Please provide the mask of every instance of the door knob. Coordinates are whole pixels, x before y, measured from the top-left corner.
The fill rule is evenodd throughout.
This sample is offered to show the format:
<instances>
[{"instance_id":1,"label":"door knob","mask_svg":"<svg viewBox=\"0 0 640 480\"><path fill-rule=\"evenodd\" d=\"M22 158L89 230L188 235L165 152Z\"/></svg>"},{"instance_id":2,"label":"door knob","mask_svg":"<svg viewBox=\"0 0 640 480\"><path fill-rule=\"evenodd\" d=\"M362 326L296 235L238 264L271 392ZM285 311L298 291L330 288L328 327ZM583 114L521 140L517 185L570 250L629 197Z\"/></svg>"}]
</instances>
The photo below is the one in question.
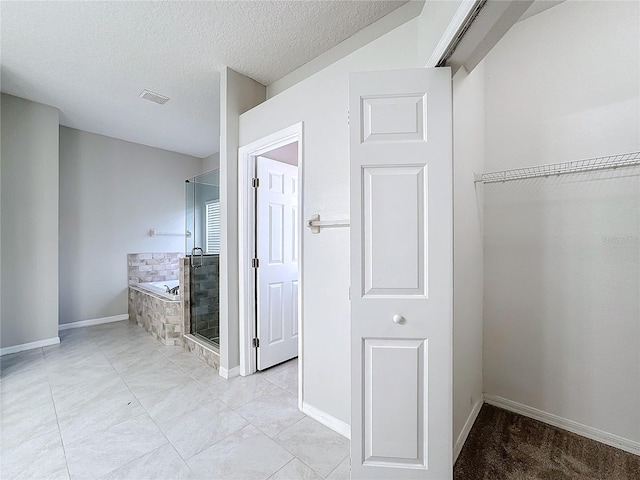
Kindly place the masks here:
<instances>
[{"instance_id":1,"label":"door knob","mask_svg":"<svg viewBox=\"0 0 640 480\"><path fill-rule=\"evenodd\" d=\"M393 322L397 324L402 324L407 320L402 316L397 314L393 316Z\"/></svg>"}]
</instances>

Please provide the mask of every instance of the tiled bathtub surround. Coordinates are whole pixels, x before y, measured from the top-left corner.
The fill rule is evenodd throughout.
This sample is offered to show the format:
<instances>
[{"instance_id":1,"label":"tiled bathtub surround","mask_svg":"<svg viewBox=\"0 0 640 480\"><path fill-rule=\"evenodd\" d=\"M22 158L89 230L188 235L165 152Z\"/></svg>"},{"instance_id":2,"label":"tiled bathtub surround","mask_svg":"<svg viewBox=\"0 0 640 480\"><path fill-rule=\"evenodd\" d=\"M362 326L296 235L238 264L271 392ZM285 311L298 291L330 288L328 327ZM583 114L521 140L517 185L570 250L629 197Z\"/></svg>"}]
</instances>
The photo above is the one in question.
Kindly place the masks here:
<instances>
[{"instance_id":1,"label":"tiled bathtub surround","mask_svg":"<svg viewBox=\"0 0 640 480\"><path fill-rule=\"evenodd\" d=\"M141 290L134 286L130 286L128 307L130 320L134 321L143 327L162 343L166 345L182 345L182 303L179 301L170 301Z\"/></svg>"},{"instance_id":2,"label":"tiled bathtub surround","mask_svg":"<svg viewBox=\"0 0 640 480\"><path fill-rule=\"evenodd\" d=\"M164 345L180 345L217 370L220 364L220 356L213 346L190 335L196 331L210 338L219 337L219 257L208 255L204 257L204 265L195 271L197 289L190 288L190 260L177 253L163 253L145 254L128 254L129 284L129 318L143 327ZM180 279L180 301L169 300L139 288L134 284L174 279ZM172 278L159 279L155 276L145 277L149 272L171 272ZM196 330L192 331L190 309L192 304L196 306L197 320L194 326ZM171 264L171 270L161 270Z\"/></svg>"},{"instance_id":3,"label":"tiled bathtub surround","mask_svg":"<svg viewBox=\"0 0 640 480\"><path fill-rule=\"evenodd\" d=\"M127 255L128 269L128 284L143 283L178 279L179 265L181 254L176 252L170 253L136 253Z\"/></svg>"}]
</instances>

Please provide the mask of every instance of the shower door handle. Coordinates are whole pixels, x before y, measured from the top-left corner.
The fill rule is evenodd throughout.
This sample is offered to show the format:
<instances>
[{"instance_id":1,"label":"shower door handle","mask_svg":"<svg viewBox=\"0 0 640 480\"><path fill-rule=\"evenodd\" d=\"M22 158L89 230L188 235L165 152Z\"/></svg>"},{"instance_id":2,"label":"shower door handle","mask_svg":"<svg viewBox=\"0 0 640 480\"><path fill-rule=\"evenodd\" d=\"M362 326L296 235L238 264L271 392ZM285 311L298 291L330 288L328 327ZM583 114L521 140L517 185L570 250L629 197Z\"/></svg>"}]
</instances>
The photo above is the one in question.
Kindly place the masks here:
<instances>
[{"instance_id":1,"label":"shower door handle","mask_svg":"<svg viewBox=\"0 0 640 480\"><path fill-rule=\"evenodd\" d=\"M194 247L193 249L192 247L191 263L191 267L196 268L202 267L203 265L203 249L200 247ZM196 250L200 250L200 261L199 265L195 265L194 260Z\"/></svg>"}]
</instances>

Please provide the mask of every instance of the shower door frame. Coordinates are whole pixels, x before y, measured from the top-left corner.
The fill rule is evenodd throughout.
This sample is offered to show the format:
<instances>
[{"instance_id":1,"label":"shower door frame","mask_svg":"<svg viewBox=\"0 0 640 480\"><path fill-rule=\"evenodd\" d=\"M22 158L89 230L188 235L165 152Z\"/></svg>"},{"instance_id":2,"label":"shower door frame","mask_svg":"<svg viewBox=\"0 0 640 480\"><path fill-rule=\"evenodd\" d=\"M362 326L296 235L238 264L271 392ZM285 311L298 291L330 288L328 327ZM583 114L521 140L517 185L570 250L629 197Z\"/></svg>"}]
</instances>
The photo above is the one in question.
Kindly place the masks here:
<instances>
[{"instance_id":1,"label":"shower door frame","mask_svg":"<svg viewBox=\"0 0 640 480\"><path fill-rule=\"evenodd\" d=\"M256 158L274 149L293 143L298 142L298 179L299 183L298 196L298 224L301 231L298 237L298 278L300 282L298 294L298 405L302 409L303 399L303 364L304 360L303 347L304 324L303 319L303 290L302 286L303 272L303 236L304 201L303 121L239 148L238 158L239 230L239 303L240 375L247 376L257 372L256 350L252 343L257 334L255 327L256 321L256 305L255 270L251 263L255 250L255 190L252 186L252 180L255 174Z\"/></svg>"},{"instance_id":2,"label":"shower door frame","mask_svg":"<svg viewBox=\"0 0 640 480\"><path fill-rule=\"evenodd\" d=\"M189 334L208 344L219 354L221 349L220 320L220 253L206 253L206 240L207 225L206 204L213 200L205 200L201 202L201 209L196 198L203 193L200 187L214 187L218 189L217 199L212 199L220 202L219 167L210 171L199 174L186 180L185 185L191 185L192 190L191 195L187 186L185 192L187 213L191 204L193 211L193 217L190 223L188 213L185 218L186 231L190 233L185 239L185 256L189 259L188 266L189 298ZM192 296L195 295L196 281L194 277L198 268L207 264L206 258L218 256L218 297L217 301L218 333L217 341L199 331L196 327L198 323L198 318L201 314L195 313L197 305ZM200 177L209 175L218 171L218 184L199 181ZM200 254L196 254L196 250L200 250Z\"/></svg>"}]
</instances>

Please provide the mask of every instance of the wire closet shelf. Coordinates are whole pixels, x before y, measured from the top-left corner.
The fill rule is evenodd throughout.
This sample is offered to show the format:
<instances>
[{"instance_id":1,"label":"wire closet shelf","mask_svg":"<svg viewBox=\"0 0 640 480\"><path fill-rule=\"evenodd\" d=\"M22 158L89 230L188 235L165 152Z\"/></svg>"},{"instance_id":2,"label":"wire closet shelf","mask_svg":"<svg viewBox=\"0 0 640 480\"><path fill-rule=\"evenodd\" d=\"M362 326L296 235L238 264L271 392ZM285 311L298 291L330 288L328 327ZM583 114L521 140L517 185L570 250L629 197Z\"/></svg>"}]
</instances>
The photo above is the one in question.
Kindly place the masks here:
<instances>
[{"instance_id":1,"label":"wire closet shelf","mask_svg":"<svg viewBox=\"0 0 640 480\"><path fill-rule=\"evenodd\" d=\"M530 178L543 177L571 173L585 172L613 168L637 166L640 165L640 152L629 153L581 160L514 169L480 174L475 174L474 183L491 183Z\"/></svg>"}]
</instances>

